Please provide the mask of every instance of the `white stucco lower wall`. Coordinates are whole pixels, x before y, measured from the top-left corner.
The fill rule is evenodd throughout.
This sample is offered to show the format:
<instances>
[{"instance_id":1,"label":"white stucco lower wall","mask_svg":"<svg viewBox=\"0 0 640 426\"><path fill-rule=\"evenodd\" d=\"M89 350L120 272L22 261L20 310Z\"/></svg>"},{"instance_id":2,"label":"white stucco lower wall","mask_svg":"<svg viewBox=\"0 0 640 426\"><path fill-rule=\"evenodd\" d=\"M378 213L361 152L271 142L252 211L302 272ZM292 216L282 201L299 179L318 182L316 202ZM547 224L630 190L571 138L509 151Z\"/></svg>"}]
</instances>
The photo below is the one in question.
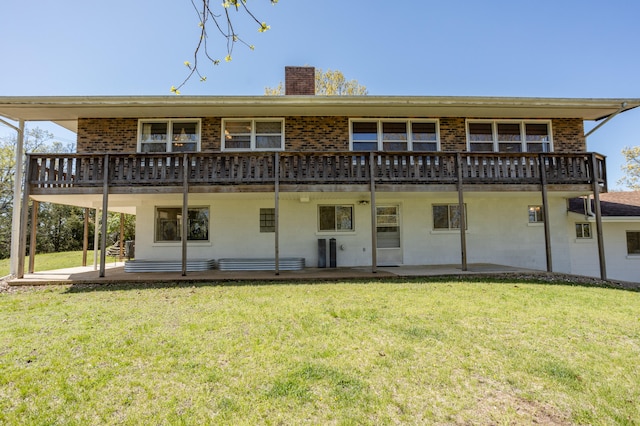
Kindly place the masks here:
<instances>
[{"instance_id":1,"label":"white stucco lower wall","mask_svg":"<svg viewBox=\"0 0 640 426\"><path fill-rule=\"evenodd\" d=\"M617 219L603 218L603 235L605 254L607 279L635 282L640 282L640 255L627 255L626 231L640 231L640 221L631 219ZM570 237L571 257L571 273L585 276L600 277L600 269L596 231L596 224L593 218L571 213L569 217L567 233ZM575 223L591 223L592 238L586 239L576 239Z\"/></svg>"},{"instance_id":2,"label":"white stucco lower wall","mask_svg":"<svg viewBox=\"0 0 640 426\"><path fill-rule=\"evenodd\" d=\"M371 205L358 203L368 194L311 194L308 201L292 194L284 195L280 202L280 257L304 257L309 268L318 265L317 238L337 238L337 266L371 266ZM547 270L543 224L529 224L528 219L528 205L541 205L540 195L536 193L467 193L465 197L468 221L467 240L467 262L472 263L493 263L542 270ZM259 232L259 208L271 208L275 205L272 196L261 194L195 194L190 197L190 206L208 206L210 210L210 241L188 243L188 257L192 259L216 259L234 257L274 257L274 234ZM434 230L432 206L436 204L458 204L457 193L377 193L377 205L399 205L401 225L402 265L457 264L461 262L460 231ZM181 207L182 196L166 196L141 199L136 209L136 258L164 260L181 258L181 243L154 242L155 206ZM568 222L565 199L551 197L549 208L551 223L553 266L555 271L570 272L574 269L567 230ZM350 232L318 232L318 205L349 204L354 207L354 230Z\"/></svg>"}]
</instances>

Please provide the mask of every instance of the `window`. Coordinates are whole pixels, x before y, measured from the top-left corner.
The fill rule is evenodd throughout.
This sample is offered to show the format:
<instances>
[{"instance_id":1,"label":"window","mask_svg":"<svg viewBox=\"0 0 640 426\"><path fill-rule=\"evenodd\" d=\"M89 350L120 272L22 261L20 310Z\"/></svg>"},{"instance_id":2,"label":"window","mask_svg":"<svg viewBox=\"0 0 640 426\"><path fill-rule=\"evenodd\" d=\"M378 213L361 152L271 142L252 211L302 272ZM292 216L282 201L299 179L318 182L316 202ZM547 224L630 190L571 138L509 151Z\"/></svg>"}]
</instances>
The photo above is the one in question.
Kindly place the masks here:
<instances>
[{"instance_id":1,"label":"window","mask_svg":"<svg viewBox=\"0 0 640 426\"><path fill-rule=\"evenodd\" d=\"M349 205L320 205L318 208L318 213L319 231L323 232L328 231L335 231L342 232L354 230L353 223L353 206Z\"/></svg>"},{"instance_id":2,"label":"window","mask_svg":"<svg viewBox=\"0 0 640 426\"><path fill-rule=\"evenodd\" d=\"M448 204L444 205L433 205L433 228L437 230L445 230L460 229L460 211L459 204ZM466 216L466 204L464 205L465 211L465 218ZM465 223L465 229L467 229L467 223Z\"/></svg>"},{"instance_id":3,"label":"window","mask_svg":"<svg viewBox=\"0 0 640 426\"><path fill-rule=\"evenodd\" d=\"M626 231L627 247L627 253L630 255L640 255L640 231Z\"/></svg>"},{"instance_id":4,"label":"window","mask_svg":"<svg viewBox=\"0 0 640 426\"><path fill-rule=\"evenodd\" d=\"M544 211L542 206L529 206L528 209L529 223L543 223L544 221Z\"/></svg>"},{"instance_id":5,"label":"window","mask_svg":"<svg viewBox=\"0 0 640 426\"><path fill-rule=\"evenodd\" d=\"M437 151L439 138L437 120L352 120L351 125L351 150L356 151Z\"/></svg>"},{"instance_id":6,"label":"window","mask_svg":"<svg viewBox=\"0 0 640 426\"><path fill-rule=\"evenodd\" d=\"M222 150L243 151L267 151L284 150L284 119L235 119L231 120L227 119L222 121Z\"/></svg>"},{"instance_id":7,"label":"window","mask_svg":"<svg viewBox=\"0 0 640 426\"><path fill-rule=\"evenodd\" d=\"M200 120L196 119L174 119L170 120L139 120L139 136L138 151L143 153L166 152L191 152L200 150Z\"/></svg>"},{"instance_id":8,"label":"window","mask_svg":"<svg viewBox=\"0 0 640 426\"><path fill-rule=\"evenodd\" d=\"M262 233L270 233L275 232L275 208L261 208L259 213L260 231Z\"/></svg>"},{"instance_id":9,"label":"window","mask_svg":"<svg viewBox=\"0 0 640 426\"><path fill-rule=\"evenodd\" d=\"M475 152L504 152L508 153L527 152L537 153L542 152L551 152L552 148L551 137L551 123L547 121L522 121L506 120L502 121L484 120L469 120L467 126L468 150Z\"/></svg>"},{"instance_id":10,"label":"window","mask_svg":"<svg viewBox=\"0 0 640 426\"><path fill-rule=\"evenodd\" d=\"M589 223L577 223L575 224L576 234L576 238L579 239L590 239L592 238L591 229L591 224Z\"/></svg>"},{"instance_id":11,"label":"window","mask_svg":"<svg viewBox=\"0 0 640 426\"><path fill-rule=\"evenodd\" d=\"M155 242L172 242L181 241L182 229L182 208L174 207L156 207ZM209 207L194 207L188 209L187 228L188 232L187 241L208 241L209 237Z\"/></svg>"}]
</instances>

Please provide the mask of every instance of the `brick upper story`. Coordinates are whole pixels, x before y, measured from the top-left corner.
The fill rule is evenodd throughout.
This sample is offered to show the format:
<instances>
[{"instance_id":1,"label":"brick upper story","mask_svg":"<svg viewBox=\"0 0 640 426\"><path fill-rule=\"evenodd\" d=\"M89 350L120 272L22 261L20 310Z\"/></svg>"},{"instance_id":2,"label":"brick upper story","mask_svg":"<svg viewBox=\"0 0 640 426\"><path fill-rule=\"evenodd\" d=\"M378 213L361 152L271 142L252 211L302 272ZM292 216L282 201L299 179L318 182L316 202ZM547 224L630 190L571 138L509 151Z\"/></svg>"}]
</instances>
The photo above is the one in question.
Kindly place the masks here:
<instances>
[{"instance_id":1,"label":"brick upper story","mask_svg":"<svg viewBox=\"0 0 640 426\"><path fill-rule=\"evenodd\" d=\"M334 151L349 151L349 117L341 116L290 116L284 117L285 151L309 151L313 152ZM78 118L77 153L129 152L134 154L137 150L138 128L138 118ZM561 153L586 152L583 121L579 118L551 119L554 152ZM447 117L439 119L440 146L442 151L465 151L467 140L465 118L453 118ZM221 147L222 117L201 117L201 151L220 151ZM383 119L386 117L356 117L361 118Z\"/></svg>"}]
</instances>

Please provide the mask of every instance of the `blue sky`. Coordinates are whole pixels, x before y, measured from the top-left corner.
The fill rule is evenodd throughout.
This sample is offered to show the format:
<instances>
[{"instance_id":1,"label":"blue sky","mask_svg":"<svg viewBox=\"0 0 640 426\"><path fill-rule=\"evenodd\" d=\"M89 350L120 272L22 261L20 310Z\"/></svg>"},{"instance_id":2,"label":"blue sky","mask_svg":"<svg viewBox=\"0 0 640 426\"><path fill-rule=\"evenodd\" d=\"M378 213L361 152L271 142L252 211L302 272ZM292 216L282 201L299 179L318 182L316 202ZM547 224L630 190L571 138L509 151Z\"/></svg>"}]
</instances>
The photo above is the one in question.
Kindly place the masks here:
<instances>
[{"instance_id":1,"label":"blue sky","mask_svg":"<svg viewBox=\"0 0 640 426\"><path fill-rule=\"evenodd\" d=\"M638 30L639 0L536 0L483 1L468 0L392 2L380 0L281 0L273 7L268 0L248 0L257 17L272 26L267 33L258 33L256 24L239 15L236 22L239 34L256 48L252 51L237 45L231 62L202 69L208 80L204 84L193 78L181 91L190 95L262 95L266 86L276 86L283 78L285 65L310 65L325 69L338 69L368 87L370 95L424 95L609 98L640 98L640 34ZM168 95L171 85L179 85L187 74L183 61L190 60L198 37L198 21L189 0L111 0L105 3L82 0L37 1L5 0L0 8L0 39L2 43L2 65L0 69L0 95ZM640 108L616 117L588 139L588 149L607 155L611 187L621 175L622 147L640 144ZM211 32L210 50L222 59L226 55L225 41ZM59 128L37 124L52 131L58 139L68 141L74 136ZM10 129L0 126L0 136L11 134Z\"/></svg>"}]
</instances>

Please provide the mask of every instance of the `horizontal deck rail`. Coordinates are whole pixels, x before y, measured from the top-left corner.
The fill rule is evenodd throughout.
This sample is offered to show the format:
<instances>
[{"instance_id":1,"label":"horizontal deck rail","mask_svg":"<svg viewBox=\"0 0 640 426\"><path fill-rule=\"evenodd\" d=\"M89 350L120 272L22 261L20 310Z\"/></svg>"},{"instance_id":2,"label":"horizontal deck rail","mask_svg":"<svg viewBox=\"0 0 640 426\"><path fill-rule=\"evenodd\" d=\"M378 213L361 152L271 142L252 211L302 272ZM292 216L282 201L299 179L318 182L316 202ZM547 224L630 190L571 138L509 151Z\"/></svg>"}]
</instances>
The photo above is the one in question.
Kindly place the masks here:
<instances>
[{"instance_id":1,"label":"horizontal deck rail","mask_svg":"<svg viewBox=\"0 0 640 426\"><path fill-rule=\"evenodd\" d=\"M385 184L452 184L458 181L457 167L461 167L463 184L539 184L543 172L548 184L563 185L592 184L594 177L606 192L606 165L604 156L590 153L562 154L442 152L419 153L415 152L343 152L321 153L293 152L242 153L211 152L207 153L126 154L120 153L98 154L28 154L29 170L27 181L31 189L103 187L105 180L105 165L108 165L107 182L108 187L164 186L182 186L186 166L189 186L208 185L247 185L274 184L276 176L275 169L279 170L279 182L283 184L313 185L320 184L370 184L372 172L375 183Z\"/></svg>"}]
</instances>

